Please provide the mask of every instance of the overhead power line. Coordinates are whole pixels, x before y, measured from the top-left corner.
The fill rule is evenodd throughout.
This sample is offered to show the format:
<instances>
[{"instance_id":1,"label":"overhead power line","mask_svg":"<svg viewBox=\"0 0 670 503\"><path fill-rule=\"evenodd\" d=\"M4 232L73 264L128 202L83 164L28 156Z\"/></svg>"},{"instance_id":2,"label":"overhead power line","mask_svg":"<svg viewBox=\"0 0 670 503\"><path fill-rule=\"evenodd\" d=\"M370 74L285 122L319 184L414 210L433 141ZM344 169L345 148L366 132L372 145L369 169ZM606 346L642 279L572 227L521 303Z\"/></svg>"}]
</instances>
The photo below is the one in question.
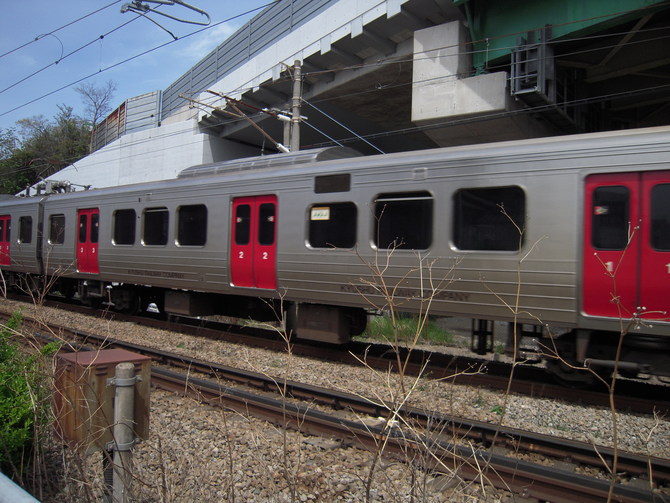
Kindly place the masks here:
<instances>
[{"instance_id":1,"label":"overhead power line","mask_svg":"<svg viewBox=\"0 0 670 503\"><path fill-rule=\"evenodd\" d=\"M37 70L31 74L17 81L0 91L1 94L47 69L58 64L65 59L75 54L96 42L103 39L109 35L128 25L137 19L140 16L138 16L97 37L89 42L85 44L65 55L61 55L59 59Z\"/></svg>"},{"instance_id":2,"label":"overhead power line","mask_svg":"<svg viewBox=\"0 0 670 503\"><path fill-rule=\"evenodd\" d=\"M176 40L172 40L142 52L123 60L82 77L76 80L44 94L6 111L0 113L0 117L6 115L61 91L102 73L132 61L171 44L185 39L192 36L203 32L225 23L266 8L279 0L273 1L258 7L244 12L198 30L192 32ZM127 23L116 28L117 29Z\"/></svg>"},{"instance_id":3,"label":"overhead power line","mask_svg":"<svg viewBox=\"0 0 670 503\"><path fill-rule=\"evenodd\" d=\"M0 58L4 57L25 47L49 35L52 35L57 32L65 28L85 19L122 1L123 0L115 0L109 4L89 13L47 33L36 36L34 39L21 45L2 54L0 54Z\"/></svg>"}]
</instances>

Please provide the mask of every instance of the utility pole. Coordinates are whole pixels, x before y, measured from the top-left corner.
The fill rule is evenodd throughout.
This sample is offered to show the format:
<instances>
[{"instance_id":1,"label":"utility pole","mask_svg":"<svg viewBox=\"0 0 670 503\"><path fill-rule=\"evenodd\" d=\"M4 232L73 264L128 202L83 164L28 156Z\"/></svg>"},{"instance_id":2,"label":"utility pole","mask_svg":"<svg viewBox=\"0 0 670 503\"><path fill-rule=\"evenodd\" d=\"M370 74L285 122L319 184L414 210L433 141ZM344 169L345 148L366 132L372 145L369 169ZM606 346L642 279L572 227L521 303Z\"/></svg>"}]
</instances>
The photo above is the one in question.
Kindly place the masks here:
<instances>
[{"instance_id":1,"label":"utility pole","mask_svg":"<svg viewBox=\"0 0 670 503\"><path fill-rule=\"evenodd\" d=\"M290 151L293 152L300 150L300 120L302 80L301 69L301 63L299 60L295 60L294 64L292 110L291 119L290 142Z\"/></svg>"}]
</instances>

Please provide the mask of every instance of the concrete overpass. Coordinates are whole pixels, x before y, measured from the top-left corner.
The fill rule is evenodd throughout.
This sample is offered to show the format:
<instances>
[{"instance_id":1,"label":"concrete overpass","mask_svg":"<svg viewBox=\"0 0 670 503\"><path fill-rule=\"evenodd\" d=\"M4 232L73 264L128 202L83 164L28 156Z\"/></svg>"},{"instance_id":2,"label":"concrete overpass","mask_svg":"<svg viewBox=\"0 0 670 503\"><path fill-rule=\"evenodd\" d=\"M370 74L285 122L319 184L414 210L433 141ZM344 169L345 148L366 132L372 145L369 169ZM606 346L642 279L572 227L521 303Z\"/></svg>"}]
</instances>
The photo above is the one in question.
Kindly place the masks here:
<instances>
[{"instance_id":1,"label":"concrete overpass","mask_svg":"<svg viewBox=\"0 0 670 503\"><path fill-rule=\"evenodd\" d=\"M157 105L148 121L138 104L135 115L141 125L80 162L77 170L67 169L51 178L73 178L79 183L101 186L172 177L190 164L275 152L275 147L257 128L284 143L284 123L259 110L290 110L293 94L292 65L299 60L302 69L301 148L341 143L368 154L570 133L668 124L670 113L670 2L659 0L612 0L608 2L584 2L580 0L315 0L282 0L267 8L155 97ZM220 94L239 100L238 106L250 119L242 119ZM156 155L173 148L180 144L179 156Z\"/></svg>"}]
</instances>

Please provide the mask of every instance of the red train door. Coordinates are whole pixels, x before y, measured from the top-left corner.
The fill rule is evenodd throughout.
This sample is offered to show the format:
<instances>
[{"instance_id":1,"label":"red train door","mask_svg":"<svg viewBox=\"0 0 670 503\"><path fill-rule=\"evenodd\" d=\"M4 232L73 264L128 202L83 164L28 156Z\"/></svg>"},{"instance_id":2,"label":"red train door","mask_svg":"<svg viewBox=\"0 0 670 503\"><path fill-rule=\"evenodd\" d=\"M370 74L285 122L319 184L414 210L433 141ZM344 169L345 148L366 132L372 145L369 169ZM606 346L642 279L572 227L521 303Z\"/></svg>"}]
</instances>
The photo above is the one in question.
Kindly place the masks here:
<instances>
[{"instance_id":1,"label":"red train door","mask_svg":"<svg viewBox=\"0 0 670 503\"><path fill-rule=\"evenodd\" d=\"M88 209L78 210L77 256L77 271L87 273L99 273L98 258L99 213L98 208L92 208Z\"/></svg>"},{"instance_id":2,"label":"red train door","mask_svg":"<svg viewBox=\"0 0 670 503\"><path fill-rule=\"evenodd\" d=\"M585 187L584 248L583 265L583 309L586 314L598 316L629 318L641 308L643 318L665 318L670 311L670 223L670 172L652 172L597 175L587 177Z\"/></svg>"},{"instance_id":3,"label":"red train door","mask_svg":"<svg viewBox=\"0 0 670 503\"><path fill-rule=\"evenodd\" d=\"M276 289L276 229L277 197L272 195L235 198L232 205L231 258L230 263L231 281L234 286Z\"/></svg>"},{"instance_id":4,"label":"red train door","mask_svg":"<svg viewBox=\"0 0 670 503\"><path fill-rule=\"evenodd\" d=\"M661 172L650 172L642 174L641 187L643 196L642 219L643 224L641 231L641 255L639 281L639 305L644 308L643 317L649 319L670 318L670 170Z\"/></svg>"},{"instance_id":5,"label":"red train door","mask_svg":"<svg viewBox=\"0 0 670 503\"><path fill-rule=\"evenodd\" d=\"M11 264L10 259L10 236L11 218L8 214L0 217L0 266L8 266Z\"/></svg>"}]
</instances>

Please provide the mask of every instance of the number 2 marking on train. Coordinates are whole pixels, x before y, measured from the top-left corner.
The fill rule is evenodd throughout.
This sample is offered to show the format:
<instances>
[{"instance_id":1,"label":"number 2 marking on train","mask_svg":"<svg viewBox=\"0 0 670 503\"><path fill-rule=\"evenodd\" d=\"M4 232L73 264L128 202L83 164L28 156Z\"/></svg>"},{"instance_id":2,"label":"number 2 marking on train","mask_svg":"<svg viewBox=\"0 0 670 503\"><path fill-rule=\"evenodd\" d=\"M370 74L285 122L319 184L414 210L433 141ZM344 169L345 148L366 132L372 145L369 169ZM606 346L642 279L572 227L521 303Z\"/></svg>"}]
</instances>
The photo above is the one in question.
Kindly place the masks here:
<instances>
[{"instance_id":1,"label":"number 2 marking on train","mask_svg":"<svg viewBox=\"0 0 670 503\"><path fill-rule=\"evenodd\" d=\"M243 251L239 251L238 258L239 259L243 259L244 257L244 253Z\"/></svg>"},{"instance_id":2,"label":"number 2 marking on train","mask_svg":"<svg viewBox=\"0 0 670 503\"><path fill-rule=\"evenodd\" d=\"M262 256L263 260L268 260L268 252L263 252Z\"/></svg>"}]
</instances>

